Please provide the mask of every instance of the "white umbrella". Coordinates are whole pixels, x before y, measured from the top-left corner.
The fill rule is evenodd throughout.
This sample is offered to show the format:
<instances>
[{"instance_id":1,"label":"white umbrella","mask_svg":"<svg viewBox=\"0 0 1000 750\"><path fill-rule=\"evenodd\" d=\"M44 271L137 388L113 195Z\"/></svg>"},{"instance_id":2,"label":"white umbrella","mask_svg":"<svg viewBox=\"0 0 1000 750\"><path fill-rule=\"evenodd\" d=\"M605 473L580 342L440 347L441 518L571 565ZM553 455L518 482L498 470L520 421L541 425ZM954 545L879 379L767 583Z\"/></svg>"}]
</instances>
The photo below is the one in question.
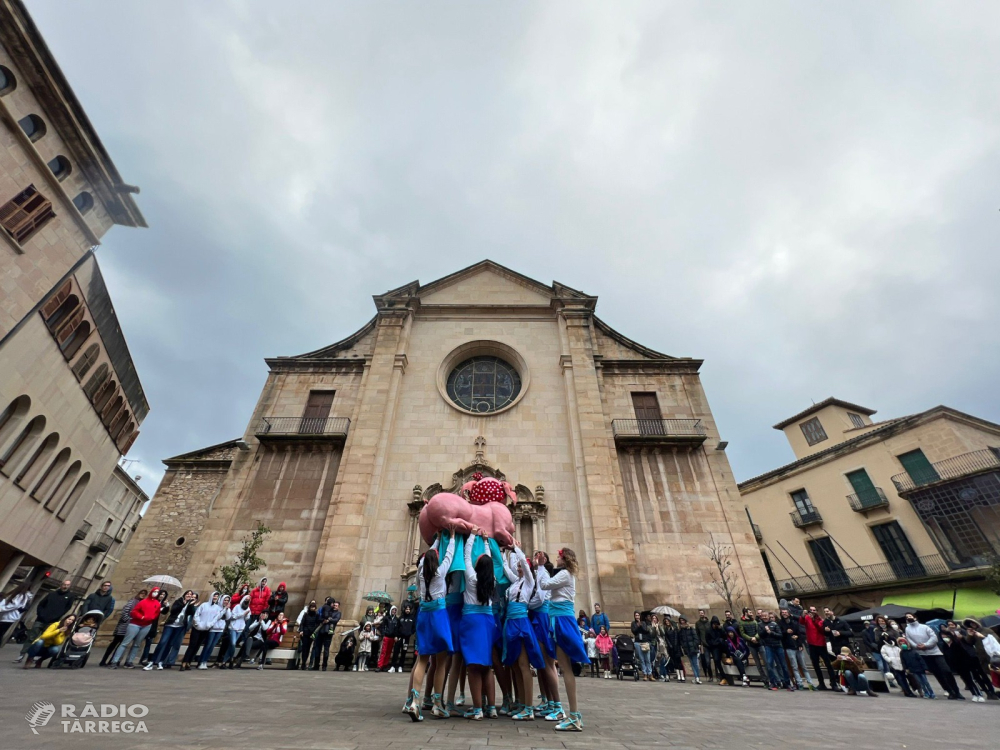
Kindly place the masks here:
<instances>
[{"instance_id":1,"label":"white umbrella","mask_svg":"<svg viewBox=\"0 0 1000 750\"><path fill-rule=\"evenodd\" d=\"M675 609L666 605L662 605L650 610L655 614L674 617L680 617L682 614Z\"/></svg>"},{"instance_id":2,"label":"white umbrella","mask_svg":"<svg viewBox=\"0 0 1000 750\"><path fill-rule=\"evenodd\" d=\"M154 575L144 580L143 583L155 584L162 586L172 586L178 588L182 588L181 582L177 579L168 575Z\"/></svg>"}]
</instances>

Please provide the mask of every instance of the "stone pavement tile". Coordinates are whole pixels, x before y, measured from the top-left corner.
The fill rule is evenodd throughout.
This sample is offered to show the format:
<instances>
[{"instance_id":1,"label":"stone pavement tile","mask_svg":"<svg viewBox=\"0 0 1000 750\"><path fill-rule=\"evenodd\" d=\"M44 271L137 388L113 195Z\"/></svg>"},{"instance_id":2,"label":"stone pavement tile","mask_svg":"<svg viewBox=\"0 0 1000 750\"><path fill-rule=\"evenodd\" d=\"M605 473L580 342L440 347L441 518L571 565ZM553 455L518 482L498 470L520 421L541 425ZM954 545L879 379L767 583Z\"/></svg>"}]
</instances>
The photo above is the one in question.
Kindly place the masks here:
<instances>
[{"instance_id":1,"label":"stone pavement tile","mask_svg":"<svg viewBox=\"0 0 1000 750\"><path fill-rule=\"evenodd\" d=\"M844 750L937 750L993 747L1000 720L1000 704L904 699L897 693L873 700L828 693L769 693L763 690L702 685L695 689L682 686L583 679L578 684L586 731L580 734L558 734L548 722L515 723L507 719L478 722L456 719L413 722L398 712L407 686L381 674L309 674L280 669L190 673L105 670L91 666L81 670L19 670L0 657L0 679L4 698L0 703L0 750L214 750L238 746L247 750L418 750L484 750L513 747L529 750L650 750L654 748L769 748ZM147 735L64 734L56 718L33 735L23 717L32 704L40 700L62 703L142 703L149 708ZM838 720L849 722L849 734L836 729Z\"/></svg>"}]
</instances>

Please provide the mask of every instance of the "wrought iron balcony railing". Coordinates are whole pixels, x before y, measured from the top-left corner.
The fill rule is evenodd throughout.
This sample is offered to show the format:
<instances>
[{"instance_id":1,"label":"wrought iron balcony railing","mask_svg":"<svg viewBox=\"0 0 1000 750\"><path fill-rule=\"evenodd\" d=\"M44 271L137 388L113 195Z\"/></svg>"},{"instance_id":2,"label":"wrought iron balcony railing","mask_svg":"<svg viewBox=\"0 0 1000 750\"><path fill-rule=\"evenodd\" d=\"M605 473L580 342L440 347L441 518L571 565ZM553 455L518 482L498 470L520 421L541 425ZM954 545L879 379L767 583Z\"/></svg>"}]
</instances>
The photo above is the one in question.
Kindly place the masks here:
<instances>
[{"instance_id":1,"label":"wrought iron balcony railing","mask_svg":"<svg viewBox=\"0 0 1000 750\"><path fill-rule=\"evenodd\" d=\"M810 526L822 524L823 520L821 514L814 508L808 511L802 511L796 510L791 512L790 515L794 526L798 528L805 528Z\"/></svg>"},{"instance_id":2,"label":"wrought iron balcony railing","mask_svg":"<svg viewBox=\"0 0 1000 750\"><path fill-rule=\"evenodd\" d=\"M613 419L612 428L616 441L623 442L681 443L700 444L706 440L707 433L700 419Z\"/></svg>"},{"instance_id":3,"label":"wrought iron balcony railing","mask_svg":"<svg viewBox=\"0 0 1000 750\"><path fill-rule=\"evenodd\" d=\"M754 536L757 541L762 541L762 532L759 525L753 522L752 527Z\"/></svg>"},{"instance_id":4,"label":"wrought iron balcony railing","mask_svg":"<svg viewBox=\"0 0 1000 750\"><path fill-rule=\"evenodd\" d=\"M256 429L255 434L258 439L263 441L271 439L346 439L351 419L342 417L326 418L304 417L267 417L262 418Z\"/></svg>"},{"instance_id":5,"label":"wrought iron balcony railing","mask_svg":"<svg viewBox=\"0 0 1000 750\"><path fill-rule=\"evenodd\" d=\"M998 449L984 449L963 454L940 462L931 464L927 470L912 475L908 472L904 472L891 477L898 493L910 492L918 488L938 482L959 478L985 471L1000 470L1000 457Z\"/></svg>"},{"instance_id":6,"label":"wrought iron balcony railing","mask_svg":"<svg viewBox=\"0 0 1000 750\"><path fill-rule=\"evenodd\" d=\"M879 586L895 582L949 575L950 569L948 565L939 555L931 555L904 561L886 562L831 571L821 572L811 575L775 581L780 596L799 595L849 589Z\"/></svg>"},{"instance_id":7,"label":"wrought iron balcony railing","mask_svg":"<svg viewBox=\"0 0 1000 750\"><path fill-rule=\"evenodd\" d=\"M90 550L101 552L105 552L109 550L114 541L114 537L106 533L99 533L90 543Z\"/></svg>"},{"instance_id":8,"label":"wrought iron balcony railing","mask_svg":"<svg viewBox=\"0 0 1000 750\"><path fill-rule=\"evenodd\" d=\"M876 487L864 492L852 494L847 496L851 507L855 512L863 512L875 509L888 507L889 503L888 499L881 488Z\"/></svg>"}]
</instances>

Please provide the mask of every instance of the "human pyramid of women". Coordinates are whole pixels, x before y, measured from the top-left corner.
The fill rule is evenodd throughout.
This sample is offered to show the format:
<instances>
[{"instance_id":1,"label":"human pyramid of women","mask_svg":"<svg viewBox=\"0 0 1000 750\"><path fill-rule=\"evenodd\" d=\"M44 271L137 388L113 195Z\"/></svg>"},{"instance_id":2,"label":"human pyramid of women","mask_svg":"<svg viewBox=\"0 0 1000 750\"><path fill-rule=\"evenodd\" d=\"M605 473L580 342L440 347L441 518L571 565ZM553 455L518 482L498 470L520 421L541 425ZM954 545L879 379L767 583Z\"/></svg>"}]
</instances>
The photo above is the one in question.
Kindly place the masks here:
<instances>
[{"instance_id":1,"label":"human pyramid of women","mask_svg":"<svg viewBox=\"0 0 1000 750\"><path fill-rule=\"evenodd\" d=\"M528 560L513 535L513 522L504 499L517 500L510 485L477 474L461 489L462 495L437 493L420 512L421 535L433 546L420 558L417 568L419 611L417 622L417 660L412 671L409 692L403 711L414 721L423 721L425 709L438 718L447 718L458 709L452 704L445 705L441 697L450 671L454 678L465 665L473 704L462 716L473 721L508 716L515 721L554 721L556 731L583 731L583 721L578 707L572 663L590 663L574 616L575 578L579 567L573 550L560 549L554 566L545 552L538 551ZM542 702L534 706L531 667L537 672ZM563 675L568 711L560 699L556 660ZM496 701L496 683L503 693L499 707Z\"/></svg>"}]
</instances>

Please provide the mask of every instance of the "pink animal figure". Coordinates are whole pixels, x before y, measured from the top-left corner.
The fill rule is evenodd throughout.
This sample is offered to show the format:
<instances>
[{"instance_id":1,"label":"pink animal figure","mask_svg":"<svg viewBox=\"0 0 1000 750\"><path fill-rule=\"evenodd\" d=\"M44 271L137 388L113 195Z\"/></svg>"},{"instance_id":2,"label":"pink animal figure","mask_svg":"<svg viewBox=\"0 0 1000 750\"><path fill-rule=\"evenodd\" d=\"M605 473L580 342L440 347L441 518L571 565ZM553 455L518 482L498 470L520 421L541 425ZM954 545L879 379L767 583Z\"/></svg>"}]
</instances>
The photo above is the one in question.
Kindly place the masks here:
<instances>
[{"instance_id":1,"label":"pink animal figure","mask_svg":"<svg viewBox=\"0 0 1000 750\"><path fill-rule=\"evenodd\" d=\"M431 544L438 531L452 529L461 534L471 534L477 527L482 529L502 547L512 547L514 538L514 525L510 510L501 502L488 502L483 505L474 505L458 495L447 493L438 493L431 498L420 511L419 524L421 535L426 543Z\"/></svg>"}]
</instances>

